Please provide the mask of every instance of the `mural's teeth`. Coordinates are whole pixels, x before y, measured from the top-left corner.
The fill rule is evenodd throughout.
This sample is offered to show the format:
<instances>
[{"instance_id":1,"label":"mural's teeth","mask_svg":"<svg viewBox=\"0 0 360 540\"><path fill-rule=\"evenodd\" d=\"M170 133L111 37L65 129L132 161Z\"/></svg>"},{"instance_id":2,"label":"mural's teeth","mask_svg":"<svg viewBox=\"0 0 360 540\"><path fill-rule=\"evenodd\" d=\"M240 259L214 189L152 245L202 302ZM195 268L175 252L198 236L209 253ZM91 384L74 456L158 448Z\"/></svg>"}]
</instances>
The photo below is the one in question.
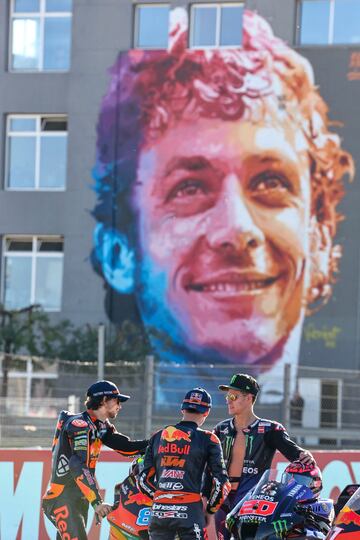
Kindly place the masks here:
<instances>
[{"instance_id":1,"label":"mural's teeth","mask_svg":"<svg viewBox=\"0 0 360 540\"><path fill-rule=\"evenodd\" d=\"M256 281L237 283L220 283L212 284L208 285L198 286L193 290L198 290L204 292L218 292L235 293L241 291L261 289L267 287L271 283L266 280L260 280Z\"/></svg>"}]
</instances>

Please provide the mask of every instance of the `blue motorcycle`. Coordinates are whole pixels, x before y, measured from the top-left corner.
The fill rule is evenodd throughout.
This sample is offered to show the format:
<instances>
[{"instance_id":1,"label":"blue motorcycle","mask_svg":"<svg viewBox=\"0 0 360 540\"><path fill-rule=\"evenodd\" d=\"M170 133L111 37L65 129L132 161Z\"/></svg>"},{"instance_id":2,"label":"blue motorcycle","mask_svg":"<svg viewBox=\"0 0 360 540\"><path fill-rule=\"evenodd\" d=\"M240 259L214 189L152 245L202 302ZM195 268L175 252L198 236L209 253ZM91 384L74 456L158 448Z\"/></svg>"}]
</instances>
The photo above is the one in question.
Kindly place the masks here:
<instances>
[{"instance_id":1,"label":"blue motorcycle","mask_svg":"<svg viewBox=\"0 0 360 540\"><path fill-rule=\"evenodd\" d=\"M312 540L316 539L324 540L329 533L334 516L334 507L332 499L319 499L319 493L322 486L321 473L316 466L318 473L311 472L312 468L301 466L297 462L288 467L284 473L272 469L265 472L257 484L237 505L228 515L226 521L227 526L235 540L274 540L285 539ZM313 482L316 475L317 481ZM313 487L316 482L317 488Z\"/></svg>"}]
</instances>

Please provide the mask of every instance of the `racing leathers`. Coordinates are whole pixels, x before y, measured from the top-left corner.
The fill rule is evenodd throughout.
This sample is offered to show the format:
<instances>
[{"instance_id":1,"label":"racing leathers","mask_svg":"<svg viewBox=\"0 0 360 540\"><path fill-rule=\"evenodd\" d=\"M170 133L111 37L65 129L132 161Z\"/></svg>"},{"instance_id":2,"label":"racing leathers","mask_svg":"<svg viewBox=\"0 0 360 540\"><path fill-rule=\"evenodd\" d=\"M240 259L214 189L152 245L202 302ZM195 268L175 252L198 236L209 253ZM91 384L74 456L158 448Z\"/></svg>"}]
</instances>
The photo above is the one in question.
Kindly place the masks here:
<instances>
[{"instance_id":1,"label":"racing leathers","mask_svg":"<svg viewBox=\"0 0 360 540\"><path fill-rule=\"evenodd\" d=\"M218 536L219 540L229 539L230 535L225 527L225 519L227 514L253 487L258 481L265 470L269 469L276 450L280 451L290 462L298 458L303 449L290 439L285 429L280 423L271 420L258 418L246 428L242 430L245 437L245 452L241 477L230 477L230 482L238 484L237 488L231 490L225 503L217 513L215 517ZM237 433L233 418L222 421L216 425L214 432L220 440L222 446L225 464L228 471L231 462L233 447ZM204 495L208 497L210 493L211 481L211 473L207 470L203 490Z\"/></svg>"},{"instance_id":2,"label":"racing leathers","mask_svg":"<svg viewBox=\"0 0 360 540\"><path fill-rule=\"evenodd\" d=\"M87 540L86 524L89 502L94 508L103 502L95 477L95 467L103 444L117 451L123 455L132 456L145 451L148 440L131 441L125 436L117 432L115 428L108 420L101 421L91 416L89 410L75 415L63 410L59 416L52 446L52 472L49 486L43 498L43 509L45 514L53 523L58 531L57 540Z\"/></svg>"},{"instance_id":3,"label":"racing leathers","mask_svg":"<svg viewBox=\"0 0 360 540\"><path fill-rule=\"evenodd\" d=\"M151 512L149 532L151 540L172 539L177 534L181 540L202 540L205 536L205 519L201 495L202 478L205 467L208 467L211 474L210 489L207 508L208 513L214 513L218 510L229 491L230 486L222 454L221 446L218 437L211 432L200 429L196 423L191 421L182 421L174 425L168 426L154 434L151 439L145 455L144 467L139 480L139 488L154 500Z\"/></svg>"}]
</instances>

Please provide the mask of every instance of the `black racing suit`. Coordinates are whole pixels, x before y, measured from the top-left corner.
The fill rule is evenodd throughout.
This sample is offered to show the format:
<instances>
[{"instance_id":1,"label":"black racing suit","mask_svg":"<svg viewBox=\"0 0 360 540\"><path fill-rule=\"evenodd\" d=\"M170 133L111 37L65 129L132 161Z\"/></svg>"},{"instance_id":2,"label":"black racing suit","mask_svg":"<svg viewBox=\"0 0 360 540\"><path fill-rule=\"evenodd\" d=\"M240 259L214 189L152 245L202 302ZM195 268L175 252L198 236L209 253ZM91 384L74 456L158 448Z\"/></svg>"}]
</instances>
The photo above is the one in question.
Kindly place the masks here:
<instances>
[{"instance_id":1,"label":"black racing suit","mask_svg":"<svg viewBox=\"0 0 360 540\"><path fill-rule=\"evenodd\" d=\"M278 422L266 419L256 419L253 423L243 430L246 445L242 473L240 477L230 477L230 482L239 482L238 487L231 491L224 505L216 514L216 526L219 540L231 538L225 527L225 519L227 514L248 492L258 482L264 471L270 468L276 450L280 451L290 462L298 458L303 449L290 439L284 427ZM237 432L234 423L234 419L226 419L215 426L214 431L221 443L225 462L228 471L232 458L232 451ZM211 474L207 471L203 488L204 495L209 497L211 486Z\"/></svg>"},{"instance_id":2,"label":"black racing suit","mask_svg":"<svg viewBox=\"0 0 360 540\"><path fill-rule=\"evenodd\" d=\"M210 490L207 510L210 514L216 512L227 495L230 486L224 463L220 442L212 432L200 429L195 422L187 421L182 421L175 425L168 426L154 434L151 439L145 455L144 469L140 476L139 486L142 491L153 499L153 505L151 511L149 533L152 540L165 540L173 539L176 534L183 540L202 540L205 536L205 519L201 495L201 487L204 468L208 467L211 473Z\"/></svg>"},{"instance_id":3,"label":"black racing suit","mask_svg":"<svg viewBox=\"0 0 360 540\"><path fill-rule=\"evenodd\" d=\"M52 447L52 472L49 486L43 498L42 506L45 514L53 523L58 531L57 540L87 540L86 525L89 502L95 508L102 500L94 474L102 443L126 456L133 456L145 450L149 441L130 441L128 437L116 432L115 427L107 420L103 422L90 416L88 411L73 415L66 411L62 411L59 416Z\"/></svg>"}]
</instances>

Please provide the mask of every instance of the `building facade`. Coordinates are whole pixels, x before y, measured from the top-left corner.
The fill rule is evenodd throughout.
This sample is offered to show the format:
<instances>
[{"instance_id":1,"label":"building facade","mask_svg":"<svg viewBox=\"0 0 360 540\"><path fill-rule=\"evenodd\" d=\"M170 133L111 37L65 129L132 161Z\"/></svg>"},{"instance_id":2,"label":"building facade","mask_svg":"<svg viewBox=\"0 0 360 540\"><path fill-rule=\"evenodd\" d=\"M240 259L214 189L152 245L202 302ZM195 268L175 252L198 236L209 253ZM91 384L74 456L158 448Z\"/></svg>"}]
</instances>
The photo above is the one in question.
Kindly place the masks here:
<instances>
[{"instance_id":1,"label":"building facade","mask_svg":"<svg viewBox=\"0 0 360 540\"><path fill-rule=\"evenodd\" d=\"M108 90L110 81L109 68L114 65L120 51L168 49L171 15L181 7L188 20L187 46L194 49L239 48L243 39L241 29L244 9L255 11L269 23L275 35L308 59L315 73L315 80L330 110L330 117L342 122L335 127L356 165L359 156L360 76L360 16L358 0L251 0L244 2L227 2L174 0L166 2L115 0L8 0L0 13L0 33L3 53L0 58L1 155L0 227L1 243L1 301L9 310L35 303L41 303L54 320L69 319L76 325L107 323L112 304L111 286L95 272L90 260L94 244L93 237L96 221L92 214L96 203L94 188L93 169L96 162L97 128L103 98ZM341 212L346 218L337 235L344 252L339 277L331 299L323 311L306 320L299 355L303 366L338 368L340 355L349 370L359 370L359 279L358 205L359 191L356 182L346 188L347 195L341 204ZM127 319L128 293L125 289L122 318Z\"/></svg>"}]
</instances>

